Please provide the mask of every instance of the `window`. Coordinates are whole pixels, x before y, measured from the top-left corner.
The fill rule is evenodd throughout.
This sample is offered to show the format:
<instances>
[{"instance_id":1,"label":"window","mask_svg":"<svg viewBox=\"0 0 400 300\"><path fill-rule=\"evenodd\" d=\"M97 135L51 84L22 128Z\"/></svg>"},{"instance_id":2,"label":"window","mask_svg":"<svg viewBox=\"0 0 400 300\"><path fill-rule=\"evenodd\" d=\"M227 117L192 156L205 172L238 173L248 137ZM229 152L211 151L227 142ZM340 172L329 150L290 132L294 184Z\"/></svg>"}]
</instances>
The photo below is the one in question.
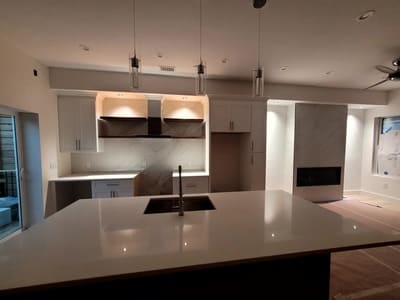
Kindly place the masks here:
<instances>
[{"instance_id":1,"label":"window","mask_svg":"<svg viewBox=\"0 0 400 300\"><path fill-rule=\"evenodd\" d=\"M376 173L380 175L393 176L400 176L400 115L395 117L378 118L375 123L377 127L376 134L375 163L375 169Z\"/></svg>"}]
</instances>

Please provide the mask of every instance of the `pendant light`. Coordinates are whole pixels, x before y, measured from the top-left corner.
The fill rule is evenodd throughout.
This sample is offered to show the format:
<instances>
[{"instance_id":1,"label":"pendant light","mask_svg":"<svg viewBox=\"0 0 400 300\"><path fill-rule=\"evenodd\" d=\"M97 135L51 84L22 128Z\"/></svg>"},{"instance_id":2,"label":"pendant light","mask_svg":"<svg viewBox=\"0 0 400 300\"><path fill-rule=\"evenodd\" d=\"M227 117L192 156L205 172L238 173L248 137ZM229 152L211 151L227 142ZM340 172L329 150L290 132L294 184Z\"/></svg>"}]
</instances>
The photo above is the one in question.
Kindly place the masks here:
<instances>
[{"instance_id":1,"label":"pendant light","mask_svg":"<svg viewBox=\"0 0 400 300\"><path fill-rule=\"evenodd\" d=\"M197 73L196 78L195 95L205 95L206 93L206 67L202 59L202 0L199 0L199 23L200 27L199 46L200 61L199 65L196 65L196 69Z\"/></svg>"},{"instance_id":2,"label":"pendant light","mask_svg":"<svg viewBox=\"0 0 400 300\"><path fill-rule=\"evenodd\" d=\"M253 70L252 80L253 84L253 97L263 97L264 93L264 71L262 67L260 62L261 42L261 9L263 6L260 7L255 5L254 6L258 11L258 54L257 69ZM255 0L254 3L256 2Z\"/></svg>"},{"instance_id":3,"label":"pendant light","mask_svg":"<svg viewBox=\"0 0 400 300\"><path fill-rule=\"evenodd\" d=\"M135 0L133 0L133 51L130 56L129 60L130 86L135 89L139 88L139 78L140 60L137 58L136 53L136 39L135 41L136 35L136 23L135 25L136 19L135 15L136 11Z\"/></svg>"}]
</instances>

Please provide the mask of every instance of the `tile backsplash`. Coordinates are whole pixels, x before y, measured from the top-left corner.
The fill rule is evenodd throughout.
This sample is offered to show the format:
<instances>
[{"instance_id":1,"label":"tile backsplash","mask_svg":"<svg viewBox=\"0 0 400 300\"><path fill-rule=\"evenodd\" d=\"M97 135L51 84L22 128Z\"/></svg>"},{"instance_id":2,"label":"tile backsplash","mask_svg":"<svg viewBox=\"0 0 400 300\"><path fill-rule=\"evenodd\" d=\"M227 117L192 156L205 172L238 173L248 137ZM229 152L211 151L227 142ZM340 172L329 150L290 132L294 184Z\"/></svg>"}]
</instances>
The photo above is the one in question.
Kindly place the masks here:
<instances>
[{"instance_id":1,"label":"tile backsplash","mask_svg":"<svg viewBox=\"0 0 400 300\"><path fill-rule=\"evenodd\" d=\"M104 139L104 152L96 153L73 153L71 156L71 168L72 173L101 172L120 171L130 171L141 170L152 165L159 164L165 165L165 163L175 171L180 163L184 170L205 170L205 139L171 139L155 138L115 139Z\"/></svg>"}]
</instances>

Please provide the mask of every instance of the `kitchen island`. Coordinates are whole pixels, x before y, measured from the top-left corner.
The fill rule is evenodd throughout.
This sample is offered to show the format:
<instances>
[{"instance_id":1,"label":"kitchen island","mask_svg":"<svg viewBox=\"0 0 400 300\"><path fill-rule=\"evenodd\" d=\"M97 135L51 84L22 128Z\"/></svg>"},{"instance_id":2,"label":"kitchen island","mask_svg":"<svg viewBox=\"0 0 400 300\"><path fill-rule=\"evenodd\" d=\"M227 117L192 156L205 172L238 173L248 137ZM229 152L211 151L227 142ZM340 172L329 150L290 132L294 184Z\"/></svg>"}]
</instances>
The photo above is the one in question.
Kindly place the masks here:
<instances>
[{"instance_id":1,"label":"kitchen island","mask_svg":"<svg viewBox=\"0 0 400 300\"><path fill-rule=\"evenodd\" d=\"M208 194L216 210L187 212L180 218L177 213L143 214L150 197L95 199L80 200L51 216L41 223L0 245L0 295L17 296L35 293L74 295L81 292L93 295L122 295L128 292L138 299L178 298L203 299L251 299L261 292L277 298L294 297L298 299L328 299L329 287L330 252L400 243L400 236L376 231L326 210L314 204L281 191L256 191L250 192L216 193Z\"/></svg>"}]
</instances>

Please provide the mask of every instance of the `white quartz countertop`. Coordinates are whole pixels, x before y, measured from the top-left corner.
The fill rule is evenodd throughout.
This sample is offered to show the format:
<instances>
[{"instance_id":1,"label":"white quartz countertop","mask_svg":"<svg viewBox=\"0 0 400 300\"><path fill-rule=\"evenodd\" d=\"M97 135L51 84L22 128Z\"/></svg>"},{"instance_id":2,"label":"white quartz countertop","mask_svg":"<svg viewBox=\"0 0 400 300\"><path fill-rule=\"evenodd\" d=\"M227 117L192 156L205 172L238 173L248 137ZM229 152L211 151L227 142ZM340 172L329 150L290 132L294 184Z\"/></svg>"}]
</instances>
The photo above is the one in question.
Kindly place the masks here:
<instances>
[{"instance_id":1,"label":"white quartz countertop","mask_svg":"<svg viewBox=\"0 0 400 300\"><path fill-rule=\"evenodd\" d=\"M376 231L324 209L310 202L297 198L280 191L256 191L252 192L217 193L208 194L217 210L185 212L184 217L179 217L177 213L143 214L149 197L80 200L53 215L44 221L0 245L0 290L64 282L75 280L126 274L132 276L154 271L181 268L190 268L194 266L260 259L275 259L279 256L309 254L316 252L328 252L356 248L400 243L399 231L388 234Z\"/></svg>"},{"instance_id":2,"label":"white quartz countertop","mask_svg":"<svg viewBox=\"0 0 400 300\"><path fill-rule=\"evenodd\" d=\"M102 180L111 180L116 179L114 180L123 179L133 179L140 173L138 172L131 172L127 173L95 173L77 174L73 174L66 176L59 177L51 179L49 180L52 181L58 182L71 181L81 181Z\"/></svg>"},{"instance_id":3,"label":"white quartz countertop","mask_svg":"<svg viewBox=\"0 0 400 300\"><path fill-rule=\"evenodd\" d=\"M95 173L73 174L50 179L50 181L59 182L77 181L81 181L104 180L133 179L141 172L137 171L135 172L122 172L118 173L118 172ZM182 171L182 177L194 177L209 176L209 173L205 171ZM179 172L173 172L173 177L179 177Z\"/></svg>"}]
</instances>

